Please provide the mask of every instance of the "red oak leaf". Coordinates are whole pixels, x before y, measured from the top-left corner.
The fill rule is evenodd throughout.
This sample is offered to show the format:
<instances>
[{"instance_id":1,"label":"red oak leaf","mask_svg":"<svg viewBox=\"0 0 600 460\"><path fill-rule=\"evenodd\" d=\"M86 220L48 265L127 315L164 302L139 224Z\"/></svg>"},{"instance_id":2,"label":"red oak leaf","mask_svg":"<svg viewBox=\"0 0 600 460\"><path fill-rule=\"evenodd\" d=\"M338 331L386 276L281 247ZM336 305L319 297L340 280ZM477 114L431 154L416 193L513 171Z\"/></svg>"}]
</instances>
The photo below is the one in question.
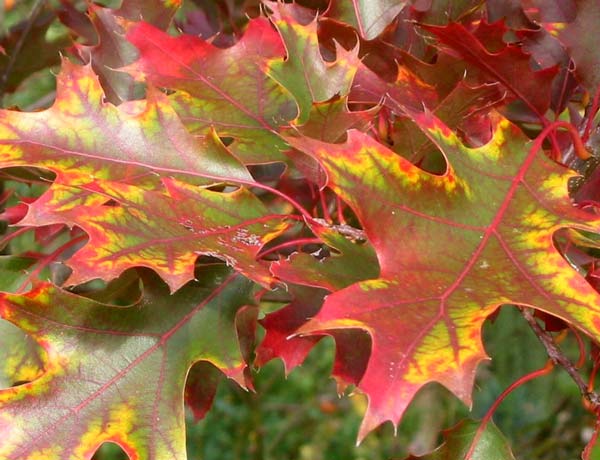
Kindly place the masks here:
<instances>
[{"instance_id":1,"label":"red oak leaf","mask_svg":"<svg viewBox=\"0 0 600 460\"><path fill-rule=\"evenodd\" d=\"M553 234L561 228L576 228L596 232L600 227L600 222L592 216L573 207L568 196L567 183L571 175L533 148L520 130L503 119L498 119L491 141L482 147L469 149L438 119L427 113L413 116L417 124L438 147L448 161L446 173L435 175L423 171L364 134L351 131L345 144L329 144L306 138L289 138L288 143L318 159L328 175L328 185L352 207L377 254L381 270L378 278L358 282L329 295L319 313L298 331L305 334L354 329L366 330L372 339L369 362L358 386L369 398L368 409L359 433L359 439L387 419L397 424L416 392L429 381L440 382L469 405L477 363L487 358L481 342L481 327L486 318L502 304L517 304L534 307L561 318L596 338L600 337L600 296L562 257L553 242Z\"/></svg>"},{"instance_id":2,"label":"red oak leaf","mask_svg":"<svg viewBox=\"0 0 600 460\"><path fill-rule=\"evenodd\" d=\"M139 49L140 56L139 60L122 69L140 79L148 81L157 86L178 90L171 98L179 115L193 133L204 133L213 128L222 136L230 136L236 140L230 147L245 163L261 163L285 159L280 152L286 145L273 131L296 117L297 113L296 104L287 91L265 73L264 68L268 59L283 58L285 51L281 38L266 19L259 18L251 21L242 39L236 45L222 50L196 36L186 35L172 37L147 23L131 23L127 31L127 39Z\"/></svg>"}]
</instances>

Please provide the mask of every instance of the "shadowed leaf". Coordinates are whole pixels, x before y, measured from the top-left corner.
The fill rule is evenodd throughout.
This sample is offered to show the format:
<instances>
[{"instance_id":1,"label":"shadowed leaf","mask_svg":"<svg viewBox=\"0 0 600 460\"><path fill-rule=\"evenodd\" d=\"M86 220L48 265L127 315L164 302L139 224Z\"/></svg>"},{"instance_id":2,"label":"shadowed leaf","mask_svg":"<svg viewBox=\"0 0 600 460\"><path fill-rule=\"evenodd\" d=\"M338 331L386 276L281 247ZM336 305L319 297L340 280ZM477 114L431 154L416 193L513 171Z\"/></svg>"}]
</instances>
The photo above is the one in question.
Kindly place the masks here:
<instances>
[{"instance_id":1,"label":"shadowed leaf","mask_svg":"<svg viewBox=\"0 0 600 460\"><path fill-rule=\"evenodd\" d=\"M33 73L43 69L52 67L60 64L60 50L69 43L66 37L60 37L52 42L47 42L46 35L48 30L55 18L55 14L48 12L38 17L27 32L26 40L16 56L10 72L6 74L8 64L27 28L28 19L13 28L5 37L1 37L0 45L0 86L4 91L11 92L18 88L20 83ZM7 81L1 81L5 76Z\"/></svg>"},{"instance_id":2,"label":"shadowed leaf","mask_svg":"<svg viewBox=\"0 0 600 460\"><path fill-rule=\"evenodd\" d=\"M294 333L313 316L318 312L326 292L321 289L313 289L295 286L289 289L293 299L291 303L276 311L267 315L260 323L266 330L266 334L256 351L256 357L255 364L260 367L275 358L279 358L283 361L286 374L302 363L308 354L321 338L316 336L302 337L293 337Z\"/></svg>"},{"instance_id":3,"label":"shadowed leaf","mask_svg":"<svg viewBox=\"0 0 600 460\"><path fill-rule=\"evenodd\" d=\"M346 98L335 98L329 101L313 104L307 122L298 127L292 128L306 136L329 142L336 142L344 139L348 130L352 129L365 132L369 129L378 111L377 107L368 110L352 111L348 109Z\"/></svg>"},{"instance_id":4,"label":"shadowed leaf","mask_svg":"<svg viewBox=\"0 0 600 460\"><path fill-rule=\"evenodd\" d=\"M424 29L432 33L445 45L459 53L461 57L481 71L485 76L482 83L486 81L499 82L507 88L513 96L521 100L538 116L543 116L550 105L551 83L557 72L557 68L549 68L538 71L532 70L529 56L519 46L508 44L503 49L493 52L488 51L480 39L461 24L453 23L444 27L428 26L423 26ZM483 24L480 27L487 31L496 29ZM501 36L491 38L501 43Z\"/></svg>"},{"instance_id":5,"label":"shadowed leaf","mask_svg":"<svg viewBox=\"0 0 600 460\"><path fill-rule=\"evenodd\" d=\"M105 91L107 100L113 103L118 104L124 101L140 98L143 94L143 88L135 82L131 75L116 70L134 61L137 56L137 51L124 37L123 21L127 19L134 21L139 21L143 20L165 30L169 25L175 12L179 6L180 1L160 0L125 0L120 9L116 10L100 7L90 2L88 9L88 15L96 33L96 43L92 45L75 44L76 48L83 61L91 64L94 70L98 75Z\"/></svg>"},{"instance_id":6,"label":"shadowed leaf","mask_svg":"<svg viewBox=\"0 0 600 460\"><path fill-rule=\"evenodd\" d=\"M314 233L329 246L338 252L319 260L312 255L304 253L292 254L288 259L272 263L271 268L273 274L283 280L298 284L326 289L333 292L361 280L373 278L378 275L378 263L373 249L368 243L358 244L351 241L334 230L314 224L310 226Z\"/></svg>"},{"instance_id":7,"label":"shadowed leaf","mask_svg":"<svg viewBox=\"0 0 600 460\"><path fill-rule=\"evenodd\" d=\"M325 294L324 290L333 291L343 288L355 282L377 276L378 266L375 254L368 244L359 245L350 241L333 230L313 224L312 229L327 245L335 249L338 253L318 260L311 255L304 253L293 254L288 259L276 262L271 265L271 270L280 280L319 289L292 286L291 291L293 298L292 303L266 316L261 322L266 331L265 338L257 350L256 364L261 366L275 357L282 358L287 373L303 362L308 353L320 338L313 336L300 337L292 335L319 311ZM334 375L340 380L356 383L355 379L346 377L354 371L345 371L348 364L348 355L340 352L342 336L350 343L356 344L356 338L348 334L340 334L336 336L339 357L336 361Z\"/></svg>"},{"instance_id":8,"label":"shadowed leaf","mask_svg":"<svg viewBox=\"0 0 600 460\"><path fill-rule=\"evenodd\" d=\"M581 0L576 3L577 7L577 13L574 21L567 25L565 29L559 32L559 38L566 45L575 64L575 72L587 89L593 94L600 85L600 59L594 32L600 20L600 4L593 0Z\"/></svg>"}]
</instances>

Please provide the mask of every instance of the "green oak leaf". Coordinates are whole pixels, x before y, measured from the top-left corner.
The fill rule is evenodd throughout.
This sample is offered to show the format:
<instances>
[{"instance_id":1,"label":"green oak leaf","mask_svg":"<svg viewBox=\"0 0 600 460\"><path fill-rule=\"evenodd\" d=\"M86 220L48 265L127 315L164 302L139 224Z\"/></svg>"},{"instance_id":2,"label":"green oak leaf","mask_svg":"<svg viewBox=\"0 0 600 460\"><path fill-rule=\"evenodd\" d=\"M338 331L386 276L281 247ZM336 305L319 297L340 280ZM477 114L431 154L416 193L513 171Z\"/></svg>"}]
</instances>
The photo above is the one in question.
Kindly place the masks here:
<instances>
[{"instance_id":1,"label":"green oak leaf","mask_svg":"<svg viewBox=\"0 0 600 460\"><path fill-rule=\"evenodd\" d=\"M88 460L102 443L109 441L120 445L130 458L140 460L185 459L184 388L189 369L196 362L207 361L243 386L247 385L244 375L245 364L236 328L238 313L244 306L252 303L253 283L223 267L209 267L198 272L198 280L187 285L172 296L155 275L144 272L142 296L135 304L125 307L111 306L69 293L47 283L37 284L28 294L0 294L0 312L4 318L28 333L44 350L44 372L32 382L0 391L0 456L7 459Z\"/></svg>"},{"instance_id":2,"label":"green oak leaf","mask_svg":"<svg viewBox=\"0 0 600 460\"><path fill-rule=\"evenodd\" d=\"M292 7L282 3L267 3L273 10L271 19L278 30L285 44L287 55L285 59L275 58L268 63L268 74L286 88L294 96L299 107L298 124L303 124L308 120L313 103L326 101L337 95L344 97L348 94L355 74L359 68L358 47L350 52L339 46L336 47L336 61L326 63L320 53L316 19L307 25L300 24L292 14Z\"/></svg>"},{"instance_id":3,"label":"green oak leaf","mask_svg":"<svg viewBox=\"0 0 600 460\"><path fill-rule=\"evenodd\" d=\"M31 337L9 322L4 320L0 320L0 388L3 389L27 382L33 381L41 375L43 371L43 365L41 349Z\"/></svg>"},{"instance_id":4,"label":"green oak leaf","mask_svg":"<svg viewBox=\"0 0 600 460\"><path fill-rule=\"evenodd\" d=\"M444 442L436 449L431 453L421 456L409 456L404 460L454 460L463 459L469 450L472 442L480 426L480 422L472 420L463 420L455 426L443 432ZM497 427L492 422L488 422L483 432L479 438L472 453L471 460L514 460L515 458L506 439Z\"/></svg>"}]
</instances>

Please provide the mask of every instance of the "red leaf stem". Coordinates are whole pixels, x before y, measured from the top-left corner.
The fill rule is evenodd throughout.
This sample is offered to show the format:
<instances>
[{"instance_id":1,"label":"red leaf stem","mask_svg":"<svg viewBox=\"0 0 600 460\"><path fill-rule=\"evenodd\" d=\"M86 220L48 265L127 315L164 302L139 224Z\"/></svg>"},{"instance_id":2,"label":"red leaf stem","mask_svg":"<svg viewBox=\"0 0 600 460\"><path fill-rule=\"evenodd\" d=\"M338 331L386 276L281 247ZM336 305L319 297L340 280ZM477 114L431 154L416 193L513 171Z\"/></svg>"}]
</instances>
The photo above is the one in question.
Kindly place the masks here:
<instances>
[{"instance_id":1,"label":"red leaf stem","mask_svg":"<svg viewBox=\"0 0 600 460\"><path fill-rule=\"evenodd\" d=\"M0 240L0 248L4 247L8 242L20 235L23 234L28 231L34 229L31 227L22 227L7 235L1 239Z\"/></svg>"},{"instance_id":2,"label":"red leaf stem","mask_svg":"<svg viewBox=\"0 0 600 460\"><path fill-rule=\"evenodd\" d=\"M590 439L586 445L582 454L582 460L592 460L592 457L591 457L593 449L597 441L600 429L600 417L597 417L593 433Z\"/></svg>"},{"instance_id":3,"label":"red leaf stem","mask_svg":"<svg viewBox=\"0 0 600 460\"><path fill-rule=\"evenodd\" d=\"M595 379L598 372L600 368L600 359L596 358L594 361L592 370L589 377L588 384L588 391L593 391L593 390L595 386Z\"/></svg>"},{"instance_id":4,"label":"red leaf stem","mask_svg":"<svg viewBox=\"0 0 600 460\"><path fill-rule=\"evenodd\" d=\"M486 413L482 419L479 427L463 460L471 460L476 446L481 436L485 430L486 425L491 419L497 408L508 395L517 388L534 379L548 374L553 370L554 364L552 360L548 360L544 366L521 377L514 382L501 393Z\"/></svg>"},{"instance_id":5,"label":"red leaf stem","mask_svg":"<svg viewBox=\"0 0 600 460\"><path fill-rule=\"evenodd\" d=\"M329 223L333 222L330 214L328 208L328 203L327 205L325 190L320 189L319 192L319 197L324 219Z\"/></svg>"},{"instance_id":6,"label":"red leaf stem","mask_svg":"<svg viewBox=\"0 0 600 460\"><path fill-rule=\"evenodd\" d=\"M337 218L340 225L345 225L346 223L343 213L343 210L344 204L340 197L336 195L336 202Z\"/></svg>"},{"instance_id":7,"label":"red leaf stem","mask_svg":"<svg viewBox=\"0 0 600 460\"><path fill-rule=\"evenodd\" d=\"M49 254L45 256L38 261L38 265L27 277L23 282L16 292L19 293L23 292L30 282L48 265L55 260L62 253L68 249L87 239L87 234L83 234L79 236L72 239L55 250Z\"/></svg>"},{"instance_id":8,"label":"red leaf stem","mask_svg":"<svg viewBox=\"0 0 600 460\"><path fill-rule=\"evenodd\" d=\"M301 246L312 244L320 244L323 242L318 238L303 238L299 239L285 242L268 249L259 254L256 258L263 258L268 255L276 252L283 249L291 247L298 246L298 252Z\"/></svg>"},{"instance_id":9,"label":"red leaf stem","mask_svg":"<svg viewBox=\"0 0 600 460\"><path fill-rule=\"evenodd\" d=\"M574 328L570 326L570 330L573 334L577 343L578 348L579 352L579 356L578 360L575 365L576 368L581 368L585 364L586 358L586 352L585 343L584 343L580 333Z\"/></svg>"}]
</instances>

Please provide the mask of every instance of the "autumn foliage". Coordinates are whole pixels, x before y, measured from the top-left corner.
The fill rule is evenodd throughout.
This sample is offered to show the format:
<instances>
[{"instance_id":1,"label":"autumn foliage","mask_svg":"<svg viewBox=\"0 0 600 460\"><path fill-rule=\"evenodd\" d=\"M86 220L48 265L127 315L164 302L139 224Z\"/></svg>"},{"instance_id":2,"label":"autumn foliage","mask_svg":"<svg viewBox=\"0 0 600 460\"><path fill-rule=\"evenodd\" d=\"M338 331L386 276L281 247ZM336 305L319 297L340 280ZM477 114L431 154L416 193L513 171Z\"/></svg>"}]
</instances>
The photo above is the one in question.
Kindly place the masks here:
<instances>
[{"instance_id":1,"label":"autumn foliage","mask_svg":"<svg viewBox=\"0 0 600 460\"><path fill-rule=\"evenodd\" d=\"M469 407L478 367L487 358L481 328L503 306L520 309L545 345L553 362L574 373L576 366L554 350L556 331L576 335L581 346L580 387L593 414L600 413L593 385L600 331L598 179L595 156L598 147L597 114L600 104L600 57L593 33L600 24L600 5L594 1L459 1L346 0L282 2L201 2L180 5L178 0L126 0L118 7L65 2L36 9L0 41L0 89L3 96L18 94L38 72L59 67L52 105L0 109L0 164L3 182L4 255L0 256L0 334L0 371L10 385L0 391L0 459L90 459L104 441L118 443L132 460L186 459L184 404L200 419L209 409L220 377L226 376L251 392L253 370L278 357L290 373L324 335L332 336L337 347L332 372L341 393L353 387L369 400L357 440L387 421L397 426L416 393L431 381L443 385ZM445 444L427 458L511 459L513 455L497 427L468 420L444 434ZM68 40L49 41L47 30L52 22L68 30ZM12 333L8 321L28 335L28 342ZM206 362L200 372L188 373L197 362ZM590 459L594 437L582 455Z\"/></svg>"}]
</instances>

